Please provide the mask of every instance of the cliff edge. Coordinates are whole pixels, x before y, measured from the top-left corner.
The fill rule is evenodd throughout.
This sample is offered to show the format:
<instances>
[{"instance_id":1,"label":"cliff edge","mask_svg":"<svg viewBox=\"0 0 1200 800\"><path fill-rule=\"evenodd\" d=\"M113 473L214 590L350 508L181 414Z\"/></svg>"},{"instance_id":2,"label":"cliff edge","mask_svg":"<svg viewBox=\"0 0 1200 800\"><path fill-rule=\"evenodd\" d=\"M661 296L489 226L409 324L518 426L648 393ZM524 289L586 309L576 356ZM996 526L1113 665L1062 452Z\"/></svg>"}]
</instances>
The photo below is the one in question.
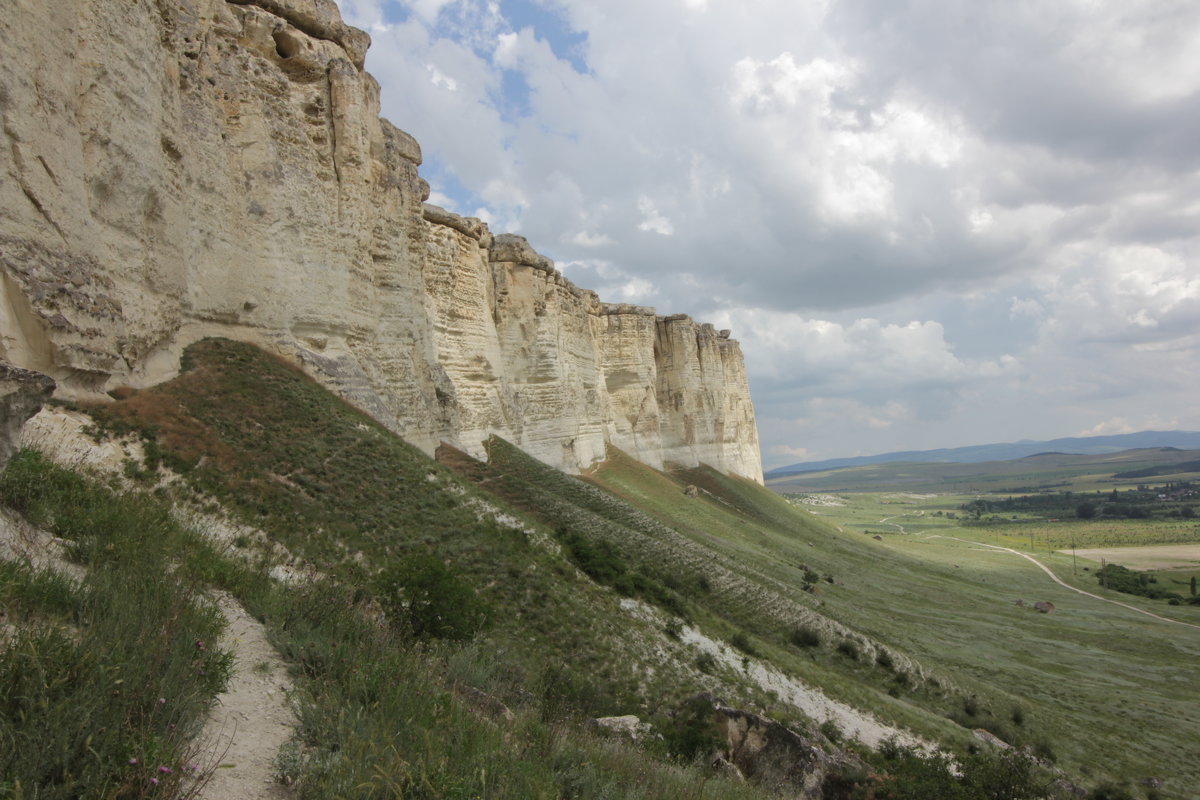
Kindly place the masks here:
<instances>
[{"instance_id":1,"label":"cliff edge","mask_svg":"<svg viewBox=\"0 0 1200 800\"><path fill-rule=\"evenodd\" d=\"M579 471L603 458L609 442L652 466L706 464L762 482L753 410L738 342L686 316L657 316L651 308L607 304L569 282L519 235L493 235L483 223L427 204L428 186L419 175L420 147L413 138L379 117L378 83L362 69L369 36L343 23L333 0L64 0L52 4L19 2L0 17L0 162L0 360L54 377L61 397L97 397L116 386L147 386L174 375L183 346L211 334L250 341L302 364L309 373L429 453L443 440L481 457L483 440L495 433L565 471Z\"/></svg>"}]
</instances>

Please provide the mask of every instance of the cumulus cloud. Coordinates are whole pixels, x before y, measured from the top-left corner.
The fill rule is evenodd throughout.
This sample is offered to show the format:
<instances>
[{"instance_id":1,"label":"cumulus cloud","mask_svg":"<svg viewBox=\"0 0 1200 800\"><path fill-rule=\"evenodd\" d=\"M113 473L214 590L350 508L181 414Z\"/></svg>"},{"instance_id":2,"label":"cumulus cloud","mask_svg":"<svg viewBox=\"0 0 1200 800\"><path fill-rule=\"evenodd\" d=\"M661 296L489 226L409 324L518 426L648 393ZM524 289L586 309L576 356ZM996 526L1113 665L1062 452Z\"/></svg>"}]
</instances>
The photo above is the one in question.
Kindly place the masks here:
<instances>
[{"instance_id":1,"label":"cumulus cloud","mask_svg":"<svg viewBox=\"0 0 1200 800\"><path fill-rule=\"evenodd\" d=\"M815 458L849 453L1060 435L1120 420L1174 419L1194 429L1200 322L1200 103L1200 5L1165 1L1067 0L1052 4L867 0L808 3L762 0L751 14L739 4L676 0L341 0L343 14L375 37L367 67L380 79L385 116L417 136L427 157L422 171L443 203L527 236L577 281L609 298L709 316L744 342L768 462L800 449Z\"/></svg>"}]
</instances>

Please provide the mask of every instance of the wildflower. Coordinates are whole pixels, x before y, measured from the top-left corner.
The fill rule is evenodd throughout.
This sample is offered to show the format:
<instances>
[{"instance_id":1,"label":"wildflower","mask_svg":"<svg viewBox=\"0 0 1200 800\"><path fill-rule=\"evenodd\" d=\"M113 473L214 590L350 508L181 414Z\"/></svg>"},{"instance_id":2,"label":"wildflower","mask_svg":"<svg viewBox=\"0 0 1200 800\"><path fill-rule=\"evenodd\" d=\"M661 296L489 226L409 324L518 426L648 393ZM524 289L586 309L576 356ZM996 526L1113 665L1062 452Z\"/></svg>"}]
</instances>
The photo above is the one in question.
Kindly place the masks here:
<instances>
[{"instance_id":1,"label":"wildflower","mask_svg":"<svg viewBox=\"0 0 1200 800\"><path fill-rule=\"evenodd\" d=\"M149 782L153 785L158 785L159 781L157 777L152 777Z\"/></svg>"},{"instance_id":2,"label":"wildflower","mask_svg":"<svg viewBox=\"0 0 1200 800\"><path fill-rule=\"evenodd\" d=\"M195 642L195 646L199 651L204 652L205 648L203 641L198 638Z\"/></svg>"},{"instance_id":3,"label":"wildflower","mask_svg":"<svg viewBox=\"0 0 1200 800\"><path fill-rule=\"evenodd\" d=\"M157 702L161 705L166 703L166 699L163 697L159 697Z\"/></svg>"},{"instance_id":4,"label":"wildflower","mask_svg":"<svg viewBox=\"0 0 1200 800\"><path fill-rule=\"evenodd\" d=\"M131 765L136 765L139 763L137 758L135 757L129 759L128 763Z\"/></svg>"},{"instance_id":5,"label":"wildflower","mask_svg":"<svg viewBox=\"0 0 1200 800\"><path fill-rule=\"evenodd\" d=\"M168 774L172 772L171 768L162 764L158 769L158 772L164 774Z\"/></svg>"}]
</instances>

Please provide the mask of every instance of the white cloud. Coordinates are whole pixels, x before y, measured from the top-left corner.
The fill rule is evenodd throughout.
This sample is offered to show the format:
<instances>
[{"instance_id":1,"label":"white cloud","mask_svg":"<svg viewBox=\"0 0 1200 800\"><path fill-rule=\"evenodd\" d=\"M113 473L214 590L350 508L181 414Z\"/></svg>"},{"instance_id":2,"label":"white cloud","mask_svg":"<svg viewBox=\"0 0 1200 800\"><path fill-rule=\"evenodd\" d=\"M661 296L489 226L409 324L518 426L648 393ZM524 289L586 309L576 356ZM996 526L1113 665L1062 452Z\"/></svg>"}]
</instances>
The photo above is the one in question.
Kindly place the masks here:
<instances>
[{"instance_id":1,"label":"white cloud","mask_svg":"<svg viewBox=\"0 0 1200 800\"><path fill-rule=\"evenodd\" d=\"M641 195L638 199L638 208L642 215L642 220L638 225L639 230L651 232L666 236L670 236L675 232L671 222L658 211L654 202L647 195Z\"/></svg>"},{"instance_id":2,"label":"white cloud","mask_svg":"<svg viewBox=\"0 0 1200 800\"><path fill-rule=\"evenodd\" d=\"M743 5L692 0L560 0L538 6L580 37L569 58L558 34L506 20L504 4L483 0L340 0L344 14L375 36L367 67L381 80L384 114L421 141L436 203L473 211L499 231L516 228L606 300L648 303L712 318L743 341L766 446L803 450L815 456L1057 435L1123 418L1138 425L1156 415L1199 429L1200 355L1200 152L1194 98L1200 90L1200 5L1165 1L1070 0L1057 4L947 3L933 15L922 5L855 0L813 3L761 0L749 14Z\"/></svg>"},{"instance_id":3,"label":"white cloud","mask_svg":"<svg viewBox=\"0 0 1200 800\"><path fill-rule=\"evenodd\" d=\"M585 231L578 231L569 238L570 243L590 248L613 244L614 240L606 234L596 234Z\"/></svg>"},{"instance_id":4,"label":"white cloud","mask_svg":"<svg viewBox=\"0 0 1200 800\"><path fill-rule=\"evenodd\" d=\"M457 91L458 85L456 80L444 74L438 67L433 64L426 64L426 69L430 74L430 81L434 86L447 89L449 91Z\"/></svg>"}]
</instances>

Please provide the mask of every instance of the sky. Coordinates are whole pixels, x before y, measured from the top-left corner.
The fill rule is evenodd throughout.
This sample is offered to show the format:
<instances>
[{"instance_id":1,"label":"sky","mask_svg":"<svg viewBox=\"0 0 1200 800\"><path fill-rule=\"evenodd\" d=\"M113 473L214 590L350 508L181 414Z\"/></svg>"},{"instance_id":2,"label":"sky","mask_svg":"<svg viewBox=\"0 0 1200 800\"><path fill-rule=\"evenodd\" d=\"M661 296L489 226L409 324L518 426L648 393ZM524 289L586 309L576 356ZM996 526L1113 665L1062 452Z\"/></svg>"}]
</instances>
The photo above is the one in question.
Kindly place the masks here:
<instances>
[{"instance_id":1,"label":"sky","mask_svg":"<svg viewBox=\"0 0 1200 800\"><path fill-rule=\"evenodd\" d=\"M1162 429L1200 429L1200 3L1168 0L338 0L346 20L373 35L366 68L382 83L382 114L419 140L434 204L487 221L493 232L520 232L578 286L596 290L604 301L638 303L731 329L745 354L765 467L890 451Z\"/></svg>"}]
</instances>

